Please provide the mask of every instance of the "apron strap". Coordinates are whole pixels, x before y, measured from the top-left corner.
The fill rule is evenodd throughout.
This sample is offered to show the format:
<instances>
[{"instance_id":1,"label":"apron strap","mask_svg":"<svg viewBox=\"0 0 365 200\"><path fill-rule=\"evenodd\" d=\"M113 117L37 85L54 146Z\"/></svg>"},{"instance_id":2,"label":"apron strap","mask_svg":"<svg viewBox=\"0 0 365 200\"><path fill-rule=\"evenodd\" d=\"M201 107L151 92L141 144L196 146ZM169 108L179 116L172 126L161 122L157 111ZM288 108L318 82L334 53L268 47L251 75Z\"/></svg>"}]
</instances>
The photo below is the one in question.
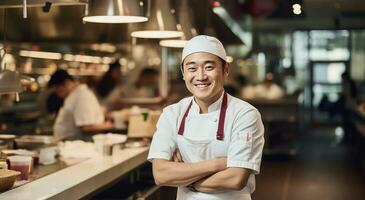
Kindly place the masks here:
<instances>
[{"instance_id":1,"label":"apron strap","mask_svg":"<svg viewBox=\"0 0 365 200\"><path fill-rule=\"evenodd\" d=\"M224 95L220 111L219 122L218 127L217 134L216 136L217 140L223 140L224 136L224 125L226 113L227 107L227 94L228 93L224 92Z\"/></svg>"},{"instance_id":2,"label":"apron strap","mask_svg":"<svg viewBox=\"0 0 365 200\"><path fill-rule=\"evenodd\" d=\"M190 109L192 105L192 101L191 101L186 111L187 112L185 112L180 125L178 133L179 135L183 135L184 133L185 125L185 121Z\"/></svg>"},{"instance_id":3,"label":"apron strap","mask_svg":"<svg viewBox=\"0 0 365 200\"><path fill-rule=\"evenodd\" d=\"M227 107L227 94L225 91L224 94L223 100L221 106L219 120L218 128L216 138L218 140L223 140L224 138L224 125L226 113ZM189 105L186 111L185 112L181 122L180 125L178 133L179 135L183 135L184 133L185 125L185 121L190 109L192 105L192 100Z\"/></svg>"}]
</instances>

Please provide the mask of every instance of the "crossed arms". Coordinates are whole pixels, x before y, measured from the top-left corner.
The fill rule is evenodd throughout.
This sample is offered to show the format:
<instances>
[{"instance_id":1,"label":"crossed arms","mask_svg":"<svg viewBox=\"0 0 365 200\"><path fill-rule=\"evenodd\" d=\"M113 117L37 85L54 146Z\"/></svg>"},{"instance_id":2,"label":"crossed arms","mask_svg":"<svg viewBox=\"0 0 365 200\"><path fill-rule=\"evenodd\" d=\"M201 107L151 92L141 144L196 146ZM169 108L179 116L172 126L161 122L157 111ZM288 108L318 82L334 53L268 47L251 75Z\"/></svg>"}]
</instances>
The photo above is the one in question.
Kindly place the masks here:
<instances>
[{"instance_id":1,"label":"crossed arms","mask_svg":"<svg viewBox=\"0 0 365 200\"><path fill-rule=\"evenodd\" d=\"M246 186L251 170L243 168L227 168L227 158L220 158L194 163L184 163L181 158L179 151L176 151L172 160L159 159L155 159L152 161L154 178L157 185L170 186L186 186L192 184L197 191L207 193L216 193L237 190L242 190Z\"/></svg>"}]
</instances>

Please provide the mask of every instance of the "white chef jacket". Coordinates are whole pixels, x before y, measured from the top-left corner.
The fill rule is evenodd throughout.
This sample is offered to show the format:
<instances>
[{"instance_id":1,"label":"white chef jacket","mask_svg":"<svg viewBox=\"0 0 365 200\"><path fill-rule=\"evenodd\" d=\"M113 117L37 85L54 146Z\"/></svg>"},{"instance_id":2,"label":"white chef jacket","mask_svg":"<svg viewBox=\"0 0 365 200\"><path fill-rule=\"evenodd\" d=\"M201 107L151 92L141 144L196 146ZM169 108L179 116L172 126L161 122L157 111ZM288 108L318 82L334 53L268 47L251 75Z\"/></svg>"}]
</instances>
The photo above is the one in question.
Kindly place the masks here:
<instances>
[{"instance_id":1,"label":"white chef jacket","mask_svg":"<svg viewBox=\"0 0 365 200\"><path fill-rule=\"evenodd\" d=\"M224 140L229 140L229 146L227 152L227 167L238 167L250 169L254 172L250 176L247 186L251 194L255 188L255 182L254 175L259 173L264 142L264 129L260 113L253 106L246 102L237 98L228 95L228 102L224 127ZM170 160L177 146L177 138L179 126L186 110L193 97L188 97L175 104L169 106L165 108L157 124L157 129L153 137L148 157L148 160L151 161L155 158ZM208 107L208 112L216 111L220 108L223 97L223 93L222 96L214 103ZM199 115L200 108L194 100L188 115L189 116ZM219 121L219 116L217 116L217 122ZM216 124L216 130L218 127L218 122ZM209 134L215 137L215 132L214 134ZM185 123L189 123L188 119Z\"/></svg>"},{"instance_id":2,"label":"white chef jacket","mask_svg":"<svg viewBox=\"0 0 365 200\"><path fill-rule=\"evenodd\" d=\"M80 129L79 126L95 124L99 124L104 122L104 115L101 107L94 93L85 85L85 84L81 84L71 92L66 98L63 106L60 110L58 114L53 128L54 130L54 135L58 138L65 139L63 138L82 139L88 139L88 137L83 134Z\"/></svg>"}]
</instances>

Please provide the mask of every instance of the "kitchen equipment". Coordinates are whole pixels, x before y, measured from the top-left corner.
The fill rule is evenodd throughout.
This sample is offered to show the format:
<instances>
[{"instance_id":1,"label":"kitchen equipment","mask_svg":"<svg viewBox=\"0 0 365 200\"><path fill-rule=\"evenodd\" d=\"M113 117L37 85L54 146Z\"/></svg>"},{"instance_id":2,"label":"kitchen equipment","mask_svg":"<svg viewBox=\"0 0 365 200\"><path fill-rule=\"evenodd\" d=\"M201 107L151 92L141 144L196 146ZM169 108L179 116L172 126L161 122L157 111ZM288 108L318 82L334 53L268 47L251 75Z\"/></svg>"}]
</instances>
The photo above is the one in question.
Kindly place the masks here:
<instances>
[{"instance_id":1,"label":"kitchen equipment","mask_svg":"<svg viewBox=\"0 0 365 200\"><path fill-rule=\"evenodd\" d=\"M9 134L0 134L0 149L13 149L14 147L14 140L16 137L15 135Z\"/></svg>"},{"instance_id":2,"label":"kitchen equipment","mask_svg":"<svg viewBox=\"0 0 365 200\"><path fill-rule=\"evenodd\" d=\"M50 135L24 135L20 137L15 139L15 142L18 148L33 149L39 147L37 148L44 146L52 146L56 145L59 140L55 137Z\"/></svg>"},{"instance_id":3,"label":"kitchen equipment","mask_svg":"<svg viewBox=\"0 0 365 200\"><path fill-rule=\"evenodd\" d=\"M92 137L97 151L103 155L112 155L113 146L119 144L126 142L128 136L120 134L106 133L108 134L101 134L95 135Z\"/></svg>"},{"instance_id":4,"label":"kitchen equipment","mask_svg":"<svg viewBox=\"0 0 365 200\"><path fill-rule=\"evenodd\" d=\"M135 138L152 137L154 132L155 131L157 122L161 113L160 109L155 111L151 110L149 111L144 111L140 113L131 113L129 117L128 136L130 138Z\"/></svg>"}]
</instances>

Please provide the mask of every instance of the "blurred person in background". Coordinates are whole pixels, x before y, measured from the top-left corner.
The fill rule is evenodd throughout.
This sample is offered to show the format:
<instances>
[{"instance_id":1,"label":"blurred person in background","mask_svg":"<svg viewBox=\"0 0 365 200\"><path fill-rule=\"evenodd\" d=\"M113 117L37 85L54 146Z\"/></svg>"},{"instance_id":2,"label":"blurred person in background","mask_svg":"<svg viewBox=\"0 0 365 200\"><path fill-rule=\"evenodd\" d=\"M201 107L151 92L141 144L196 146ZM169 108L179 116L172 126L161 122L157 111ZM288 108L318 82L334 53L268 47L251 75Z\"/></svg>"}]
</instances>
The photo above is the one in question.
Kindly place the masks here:
<instances>
[{"instance_id":1,"label":"blurred person in background","mask_svg":"<svg viewBox=\"0 0 365 200\"><path fill-rule=\"evenodd\" d=\"M95 95L85 84L81 84L78 82L64 70L57 70L51 77L48 85L59 97L64 99L63 105L59 111L53 128L54 134L58 139L79 139L90 140L90 135L108 131L114 128L113 123L106 121L101 107Z\"/></svg>"},{"instance_id":2,"label":"blurred person in background","mask_svg":"<svg viewBox=\"0 0 365 200\"><path fill-rule=\"evenodd\" d=\"M357 88L355 83L351 78L349 74L345 71L341 76L342 93L338 101L338 105L340 109L342 116L342 125L343 123L344 132L343 143L348 143L351 141L352 137L351 133L355 128L356 127L352 127L351 116L352 111L357 108Z\"/></svg>"},{"instance_id":3,"label":"blurred person in background","mask_svg":"<svg viewBox=\"0 0 365 200\"><path fill-rule=\"evenodd\" d=\"M113 110L118 109L122 107L122 104L119 99L125 96L125 91L122 84L122 76L121 67L120 63L117 61L109 65L109 69L108 70L102 77L98 82L95 89L95 93L96 93L100 103L105 110L107 112Z\"/></svg>"},{"instance_id":4,"label":"blurred person in background","mask_svg":"<svg viewBox=\"0 0 365 200\"><path fill-rule=\"evenodd\" d=\"M159 74L158 70L154 69L155 68L145 67L140 73L134 85L135 86L131 92L131 96L134 97L157 97L159 96L158 83Z\"/></svg>"},{"instance_id":5,"label":"blurred person in background","mask_svg":"<svg viewBox=\"0 0 365 200\"><path fill-rule=\"evenodd\" d=\"M237 76L237 79L240 85L240 95L243 99L250 100L251 100L255 98L255 86L254 86L250 83L249 82L246 76L245 76L241 74Z\"/></svg>"},{"instance_id":6,"label":"blurred person in background","mask_svg":"<svg viewBox=\"0 0 365 200\"><path fill-rule=\"evenodd\" d=\"M226 52L220 41L216 38L204 35L194 37L188 41L183 50L181 62L181 69L186 87L193 95L165 108L158 122L149 151L148 160L152 162L153 174L156 184L161 185L178 187L177 199L186 200L206 199L225 200L251 200L251 194L255 189L255 175L259 173L264 141L264 129L260 114L252 105L228 94L224 88L224 81L228 74L229 65L226 61Z\"/></svg>"},{"instance_id":7,"label":"blurred person in background","mask_svg":"<svg viewBox=\"0 0 365 200\"><path fill-rule=\"evenodd\" d=\"M264 82L260 83L261 84L256 85L255 90L255 97L257 98L266 99L270 100L279 99L285 96L285 92L284 91L279 85L274 82L274 77L272 73L268 73L265 78Z\"/></svg>"}]
</instances>

